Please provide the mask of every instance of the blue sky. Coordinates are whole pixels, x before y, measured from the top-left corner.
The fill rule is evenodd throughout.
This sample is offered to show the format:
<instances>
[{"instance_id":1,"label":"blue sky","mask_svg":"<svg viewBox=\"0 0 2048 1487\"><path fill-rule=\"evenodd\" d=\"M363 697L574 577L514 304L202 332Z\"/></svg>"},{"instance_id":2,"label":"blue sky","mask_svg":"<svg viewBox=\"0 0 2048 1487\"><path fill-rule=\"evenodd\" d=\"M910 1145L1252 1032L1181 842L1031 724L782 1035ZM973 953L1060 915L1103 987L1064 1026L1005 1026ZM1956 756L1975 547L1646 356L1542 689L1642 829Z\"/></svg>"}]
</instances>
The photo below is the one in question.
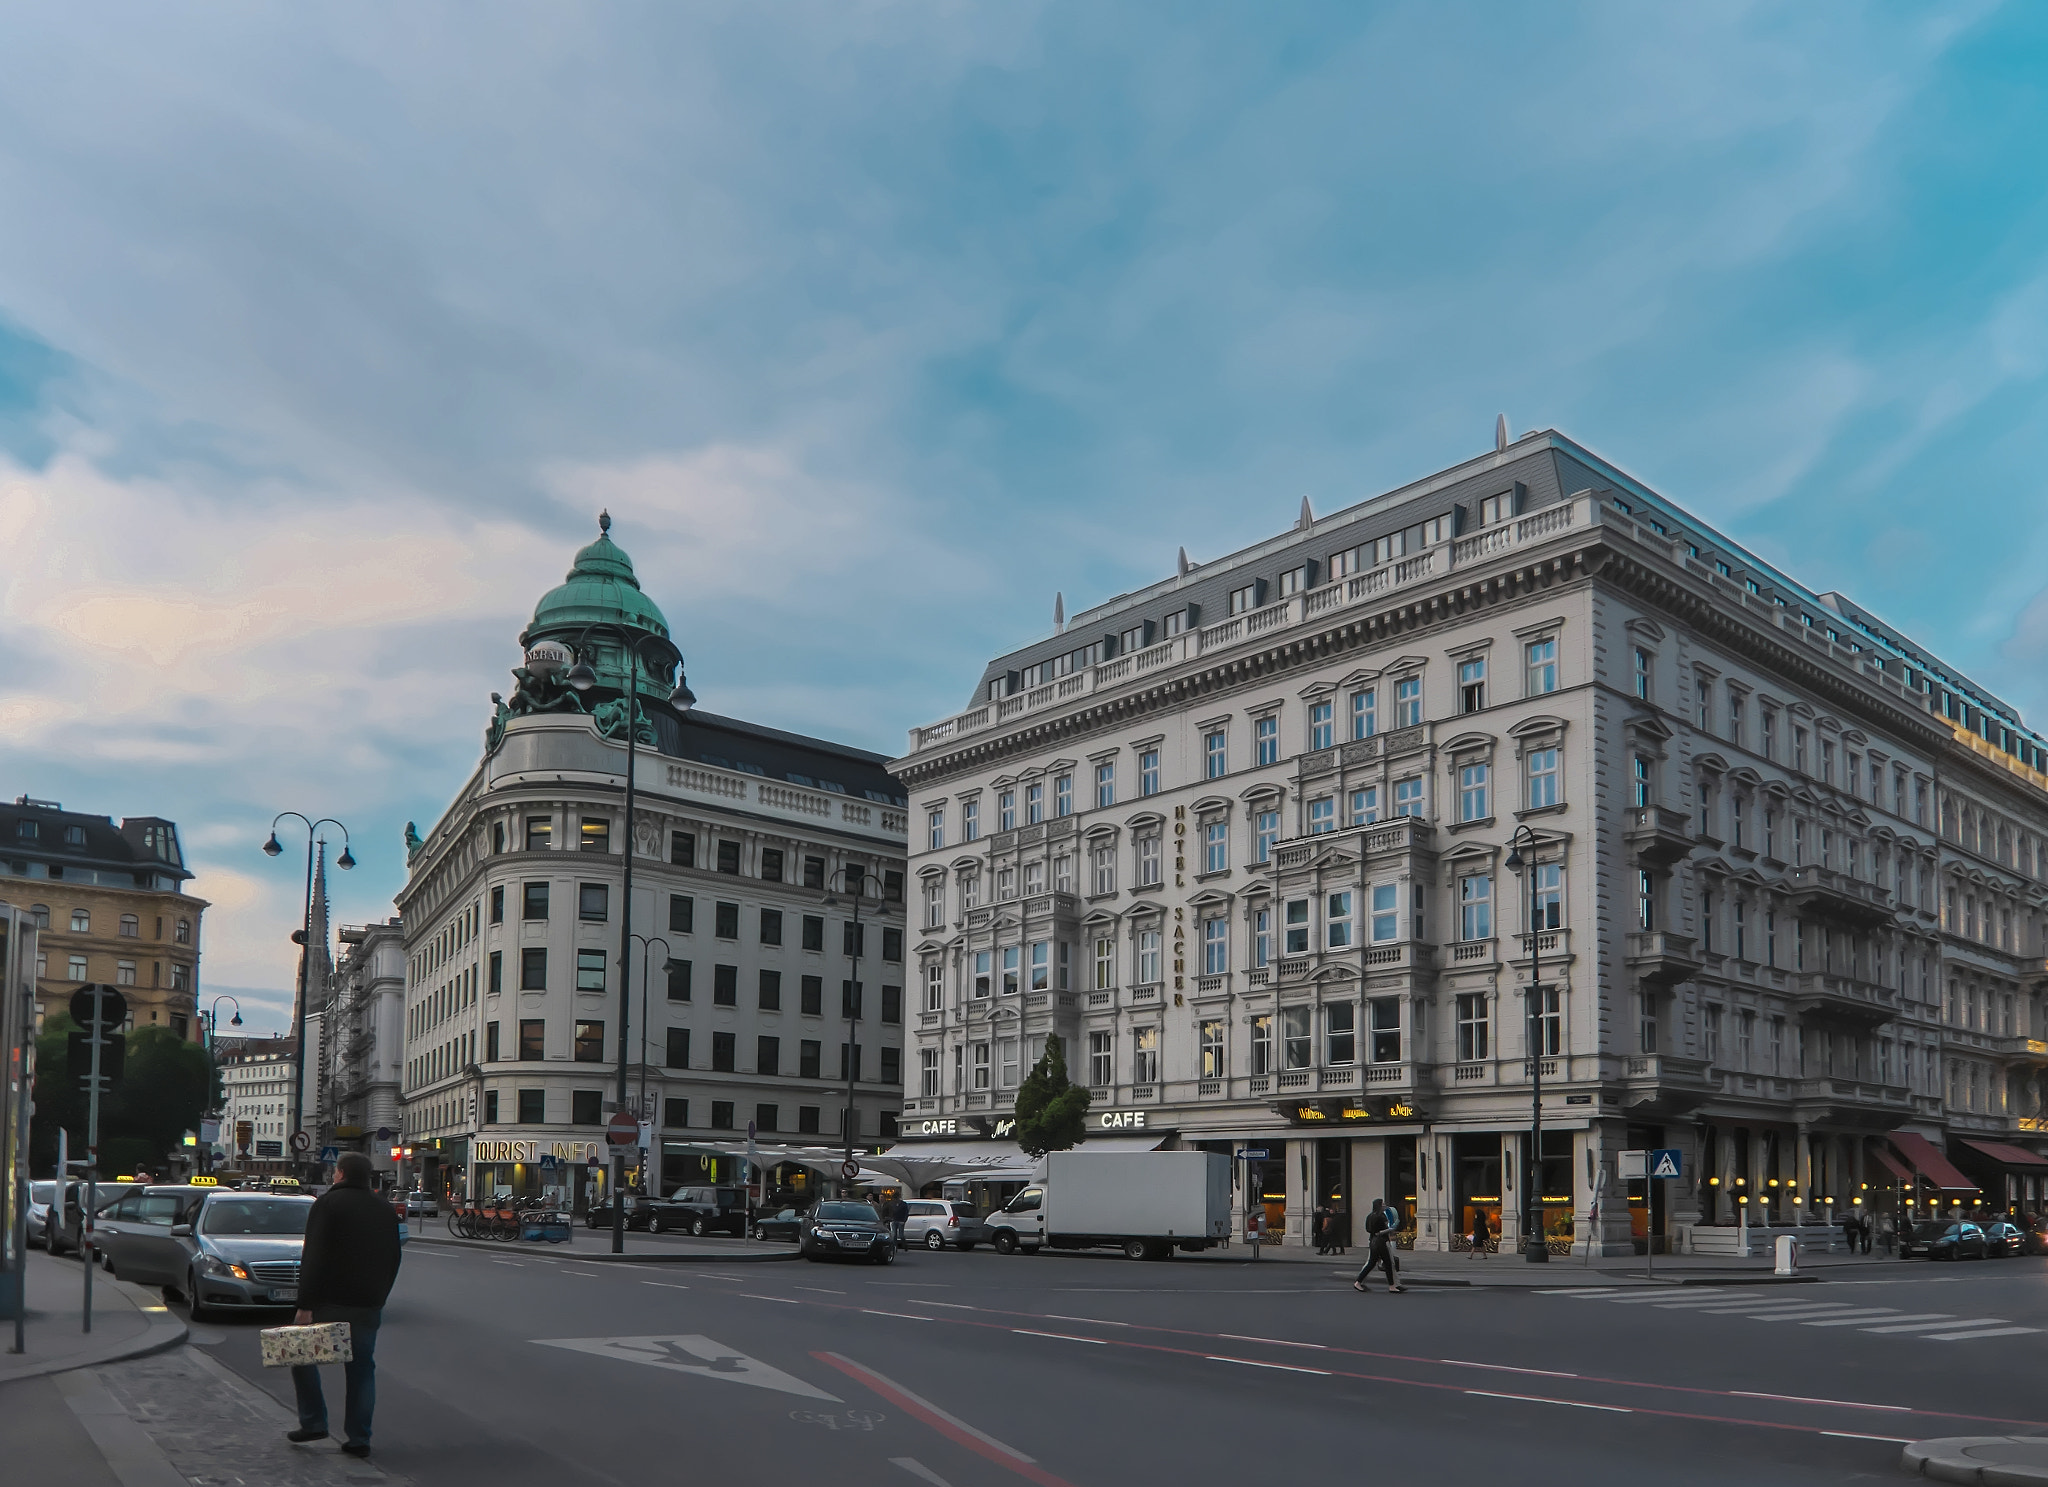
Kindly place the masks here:
<instances>
[{"instance_id":1,"label":"blue sky","mask_svg":"<svg viewBox=\"0 0 2048 1487\"><path fill-rule=\"evenodd\" d=\"M296 872L255 852L277 809L348 820L362 866L335 884L342 921L388 914L405 821L431 822L474 764L490 691L504 688L521 623L605 506L675 628L704 707L896 752L907 728L960 707L984 659L1048 631L1055 589L1077 608L1288 526L1304 494L1326 512L1487 448L1495 416L1570 433L1816 588L1840 587L2041 719L2048 716L2048 535L2039 471L2048 466L2048 10L2012 5L1045 5L544 5L365 7L270 5L43 7L11 13L0 86L0 787L94 810L180 819L211 911L202 981L277 1009L290 978Z\"/></svg>"}]
</instances>

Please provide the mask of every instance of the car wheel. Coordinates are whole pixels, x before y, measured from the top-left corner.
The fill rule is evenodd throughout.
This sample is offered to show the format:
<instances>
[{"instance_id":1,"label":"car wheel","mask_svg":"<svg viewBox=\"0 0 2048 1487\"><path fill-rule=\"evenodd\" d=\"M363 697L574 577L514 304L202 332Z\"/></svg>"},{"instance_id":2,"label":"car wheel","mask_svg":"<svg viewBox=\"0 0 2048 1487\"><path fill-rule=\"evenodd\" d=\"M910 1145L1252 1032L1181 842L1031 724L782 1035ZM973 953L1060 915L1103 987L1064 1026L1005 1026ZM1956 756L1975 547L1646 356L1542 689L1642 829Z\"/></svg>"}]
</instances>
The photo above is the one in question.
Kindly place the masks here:
<instances>
[{"instance_id":1,"label":"car wheel","mask_svg":"<svg viewBox=\"0 0 2048 1487\"><path fill-rule=\"evenodd\" d=\"M189 1305L188 1310L189 1320L196 1323L211 1320L213 1311L202 1303L196 1274L188 1273L185 1285L186 1294Z\"/></svg>"},{"instance_id":2,"label":"car wheel","mask_svg":"<svg viewBox=\"0 0 2048 1487\"><path fill-rule=\"evenodd\" d=\"M706 1222L701 1216L692 1220L690 1227L690 1233L695 1237L704 1237L706 1230Z\"/></svg>"},{"instance_id":3,"label":"car wheel","mask_svg":"<svg viewBox=\"0 0 2048 1487\"><path fill-rule=\"evenodd\" d=\"M997 1253L1007 1256L1012 1254L1017 1250L1018 1246L1015 1235L1009 1231L999 1231L995 1236L992 1242Z\"/></svg>"},{"instance_id":4,"label":"car wheel","mask_svg":"<svg viewBox=\"0 0 2048 1487\"><path fill-rule=\"evenodd\" d=\"M945 1243L942 1233L936 1229L926 1231L923 1243L926 1248L932 1250L943 1250Z\"/></svg>"},{"instance_id":5,"label":"car wheel","mask_svg":"<svg viewBox=\"0 0 2048 1487\"><path fill-rule=\"evenodd\" d=\"M1123 1244L1123 1252L1127 1259L1135 1261L1150 1258L1151 1248L1145 1241L1138 1239L1130 1239Z\"/></svg>"},{"instance_id":6,"label":"car wheel","mask_svg":"<svg viewBox=\"0 0 2048 1487\"><path fill-rule=\"evenodd\" d=\"M667 1225L664 1219L658 1214L649 1219L649 1229L651 1233L659 1235L667 1232Z\"/></svg>"},{"instance_id":7,"label":"car wheel","mask_svg":"<svg viewBox=\"0 0 2048 1487\"><path fill-rule=\"evenodd\" d=\"M874 1258L874 1263L882 1265L892 1264L895 1256L893 1248L883 1250Z\"/></svg>"}]
</instances>

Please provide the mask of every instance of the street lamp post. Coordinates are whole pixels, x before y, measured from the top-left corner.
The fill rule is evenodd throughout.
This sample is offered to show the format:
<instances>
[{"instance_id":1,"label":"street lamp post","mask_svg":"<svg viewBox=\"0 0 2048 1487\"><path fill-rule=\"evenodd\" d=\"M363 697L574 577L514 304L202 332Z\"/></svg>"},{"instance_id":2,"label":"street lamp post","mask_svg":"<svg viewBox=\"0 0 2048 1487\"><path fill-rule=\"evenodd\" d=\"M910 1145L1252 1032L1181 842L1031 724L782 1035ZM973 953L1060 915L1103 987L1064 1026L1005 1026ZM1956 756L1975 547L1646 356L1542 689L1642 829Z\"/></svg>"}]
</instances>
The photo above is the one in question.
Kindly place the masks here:
<instances>
[{"instance_id":1,"label":"street lamp post","mask_svg":"<svg viewBox=\"0 0 2048 1487\"><path fill-rule=\"evenodd\" d=\"M852 1197L853 1179L844 1174L853 1167L854 1128L856 1119L855 1091L859 1054L857 1038L863 992L859 979L859 964L864 943L861 925L861 909L866 869L860 864L847 864L832 876L852 899L851 992L847 999L848 1036L845 1048L847 1087L842 1122L845 1150L842 1171L842 1196ZM836 906L837 899L827 896L826 907Z\"/></svg>"},{"instance_id":2,"label":"street lamp post","mask_svg":"<svg viewBox=\"0 0 2048 1487\"><path fill-rule=\"evenodd\" d=\"M639 1104L642 1119L651 1121L652 1117L648 1110L646 1084L647 1080L649 1015L648 983L651 966L652 944L662 944L666 971L675 965L671 948L665 938L633 935L632 939L639 942L643 951L642 1002Z\"/></svg>"},{"instance_id":3,"label":"street lamp post","mask_svg":"<svg viewBox=\"0 0 2048 1487\"><path fill-rule=\"evenodd\" d=\"M588 692L598 681L585 652L591 636L602 634L618 642L627 654L627 683L624 696L627 755L624 801L624 857L622 887L620 957L620 1007L616 1107L622 1111L626 1106L628 1082L627 1044L630 1032L630 960L637 746L637 725L640 718L638 684L642 648L650 644L660 647L664 669L672 656L679 662L674 647L656 634L636 634L610 622L586 626L576 645L577 660L566 676L567 684L579 693ZM612 1254L624 1252L625 1218L622 1189L624 1158L614 1155L612 1185ZM696 699L680 676L668 702L677 712L686 712Z\"/></svg>"},{"instance_id":4,"label":"street lamp post","mask_svg":"<svg viewBox=\"0 0 2048 1487\"><path fill-rule=\"evenodd\" d=\"M305 1031L311 951L311 897L316 839L319 826L334 825L344 833L344 846L335 866L345 871L353 868L355 861L349 849L349 829L336 819L326 817L315 822L296 812L286 811L274 818L270 834L261 851L274 859L284 851L277 838L277 824L288 818L296 818L306 826L308 843L301 932L301 954L294 1014L295 1063L292 1097L292 1118L286 1142L295 1154L298 1148L292 1143L302 1127L305 1074ZM296 1163L302 1159L295 1155L292 1160Z\"/></svg>"},{"instance_id":5,"label":"street lamp post","mask_svg":"<svg viewBox=\"0 0 2048 1487\"><path fill-rule=\"evenodd\" d=\"M1541 1071L1543 1053L1540 970L1537 891L1536 834L1526 824L1518 826L1510 839L1510 852L1505 864L1512 870L1521 870L1528 887L1526 926L1529 938L1530 967L1526 1003L1528 1015L1526 1036L1532 1085L1531 1148L1523 1170L1523 1249L1526 1262L1544 1263L1550 1258L1541 1220L1539 1175L1542 1170Z\"/></svg>"},{"instance_id":6,"label":"street lamp post","mask_svg":"<svg viewBox=\"0 0 2048 1487\"><path fill-rule=\"evenodd\" d=\"M202 1022L205 1033L205 1049L208 1060L209 1084L209 1106L211 1105L212 1083L218 1076L215 1055L218 1006L221 1001L228 1001L234 1004L235 1010L230 1026L242 1026L238 1000L230 994L222 994L214 997L208 1011L203 1015ZM212 1141L201 1141L200 1172L210 1172L212 1157Z\"/></svg>"}]
</instances>

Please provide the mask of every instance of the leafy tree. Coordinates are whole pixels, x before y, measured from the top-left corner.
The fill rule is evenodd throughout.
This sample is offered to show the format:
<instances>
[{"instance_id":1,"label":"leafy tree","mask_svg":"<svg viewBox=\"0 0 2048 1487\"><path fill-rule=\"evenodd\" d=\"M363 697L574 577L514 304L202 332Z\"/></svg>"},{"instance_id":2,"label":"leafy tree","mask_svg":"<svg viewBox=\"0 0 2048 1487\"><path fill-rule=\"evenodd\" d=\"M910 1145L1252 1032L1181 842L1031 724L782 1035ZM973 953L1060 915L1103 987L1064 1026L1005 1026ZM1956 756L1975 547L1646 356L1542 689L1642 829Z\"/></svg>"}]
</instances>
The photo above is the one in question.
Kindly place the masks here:
<instances>
[{"instance_id":1,"label":"leafy tree","mask_svg":"<svg viewBox=\"0 0 2048 1487\"><path fill-rule=\"evenodd\" d=\"M1085 1135L1085 1119L1091 1099L1088 1089L1070 1083L1060 1038L1048 1034L1043 1055L1019 1088L1015 1103L1018 1146L1034 1158L1053 1150L1069 1150L1079 1143Z\"/></svg>"},{"instance_id":2,"label":"leafy tree","mask_svg":"<svg viewBox=\"0 0 2048 1487\"><path fill-rule=\"evenodd\" d=\"M184 1131L197 1129L215 1077L205 1050L163 1027L143 1027L127 1033L124 1077L102 1098L100 1114L101 1176L109 1176L143 1167L156 1171L180 1145ZM31 1158L35 1171L54 1173L59 1127L69 1132L73 1158L83 1158L88 1134L88 1099L81 1082L85 1071L70 1068L67 1039L75 1026L66 1012L49 1016L36 1043L35 1118L31 1138Z\"/></svg>"}]
</instances>

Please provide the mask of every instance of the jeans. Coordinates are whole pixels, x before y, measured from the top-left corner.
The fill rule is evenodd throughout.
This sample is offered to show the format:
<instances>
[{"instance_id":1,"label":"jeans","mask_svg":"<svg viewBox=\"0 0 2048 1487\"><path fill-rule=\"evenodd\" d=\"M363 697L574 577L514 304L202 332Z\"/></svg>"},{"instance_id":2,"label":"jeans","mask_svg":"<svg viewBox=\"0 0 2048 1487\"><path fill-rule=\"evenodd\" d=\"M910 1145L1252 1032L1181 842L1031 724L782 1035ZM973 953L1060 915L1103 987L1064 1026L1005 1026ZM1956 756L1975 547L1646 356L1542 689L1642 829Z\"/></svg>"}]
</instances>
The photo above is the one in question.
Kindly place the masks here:
<instances>
[{"instance_id":1,"label":"jeans","mask_svg":"<svg viewBox=\"0 0 2048 1487\"><path fill-rule=\"evenodd\" d=\"M375 1399L374 1351L382 1310L351 1307L321 1307L313 1309L315 1323L345 1321L351 1324L352 1361L343 1366L345 1389L344 1438L348 1443L369 1444ZM317 1366L296 1366L292 1373L301 1430L327 1430L328 1414Z\"/></svg>"},{"instance_id":2,"label":"jeans","mask_svg":"<svg viewBox=\"0 0 2048 1487\"><path fill-rule=\"evenodd\" d=\"M889 1227L894 1245L899 1249L903 1247L905 1224L899 1221L891 1223Z\"/></svg>"}]
</instances>

